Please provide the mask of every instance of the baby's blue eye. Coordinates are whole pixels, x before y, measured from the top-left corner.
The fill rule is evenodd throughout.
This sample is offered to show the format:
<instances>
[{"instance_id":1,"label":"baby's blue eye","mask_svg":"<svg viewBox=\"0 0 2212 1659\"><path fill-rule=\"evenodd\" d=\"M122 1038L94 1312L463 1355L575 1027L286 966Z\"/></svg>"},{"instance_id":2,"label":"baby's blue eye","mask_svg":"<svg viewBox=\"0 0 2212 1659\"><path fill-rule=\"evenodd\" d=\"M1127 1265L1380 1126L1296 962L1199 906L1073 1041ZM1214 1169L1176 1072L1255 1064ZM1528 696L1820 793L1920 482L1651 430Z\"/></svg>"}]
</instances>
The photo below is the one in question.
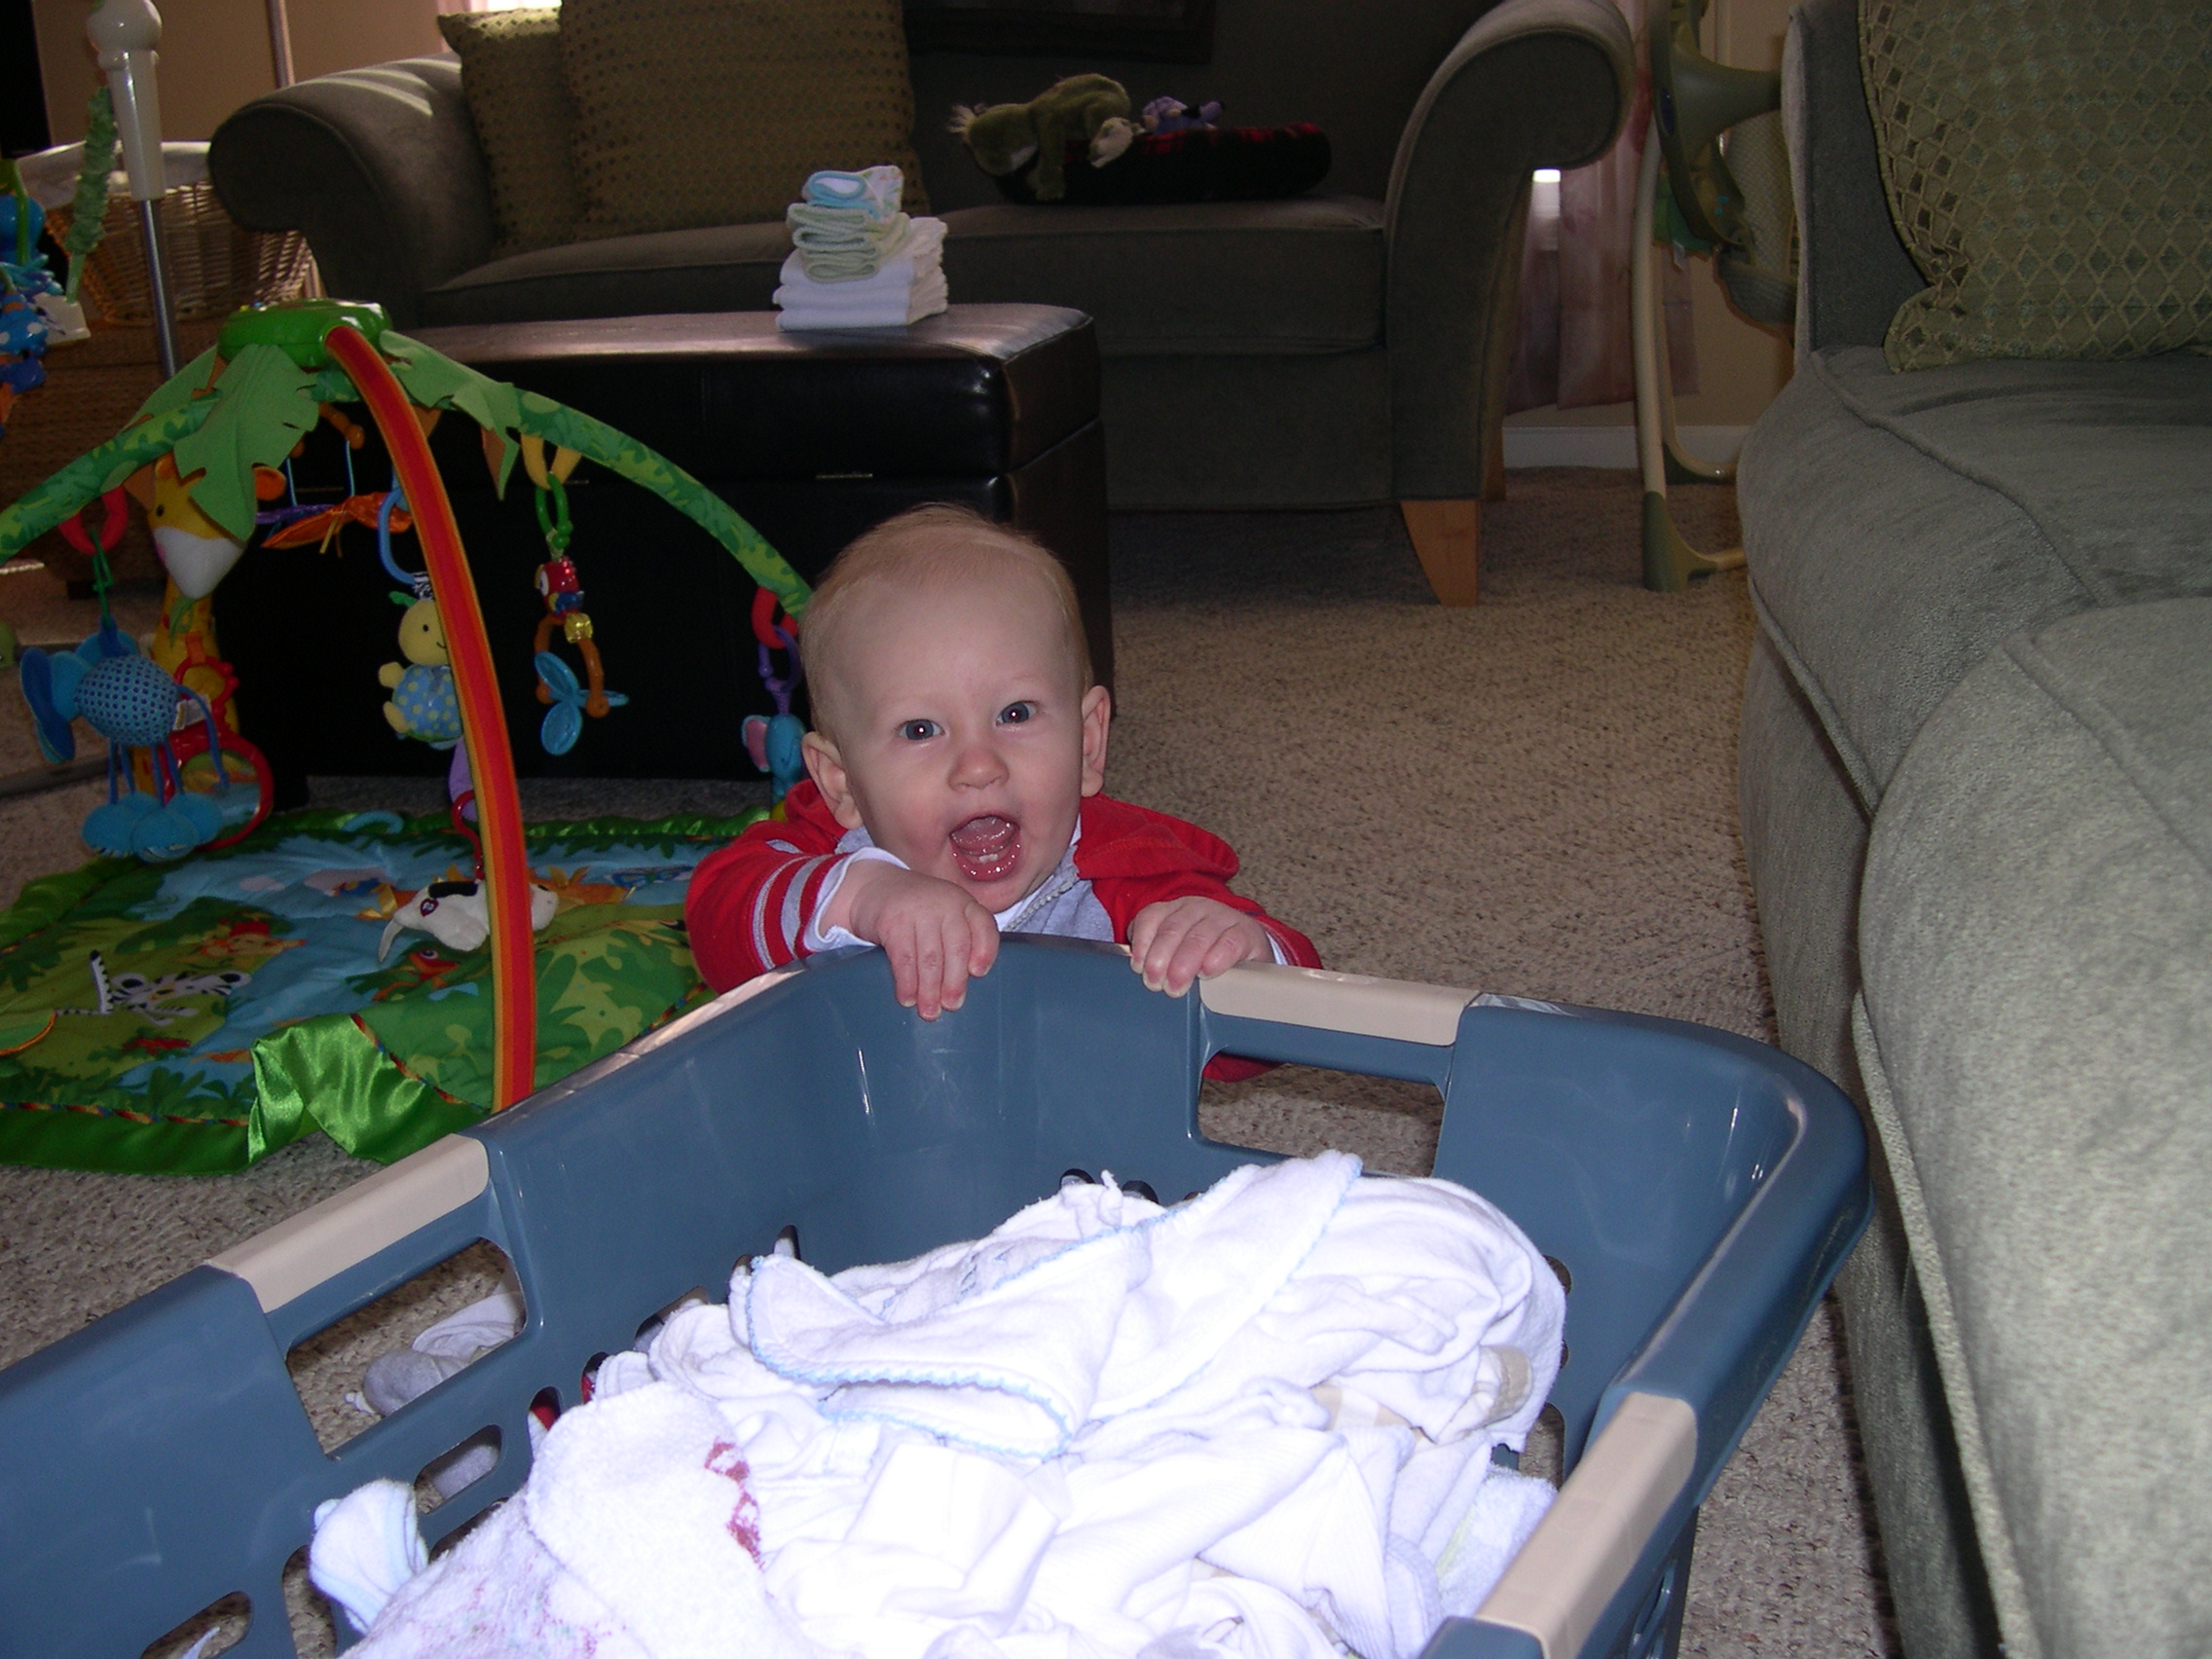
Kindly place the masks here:
<instances>
[{"instance_id":1,"label":"baby's blue eye","mask_svg":"<svg viewBox=\"0 0 2212 1659\"><path fill-rule=\"evenodd\" d=\"M1026 723L1035 718L1037 711L1034 702L1022 701L1008 706L998 717L1000 724L1019 724Z\"/></svg>"},{"instance_id":2,"label":"baby's blue eye","mask_svg":"<svg viewBox=\"0 0 2212 1659\"><path fill-rule=\"evenodd\" d=\"M901 723L900 733L903 738L911 742L923 742L940 735L940 729L935 721L924 719L916 719Z\"/></svg>"}]
</instances>

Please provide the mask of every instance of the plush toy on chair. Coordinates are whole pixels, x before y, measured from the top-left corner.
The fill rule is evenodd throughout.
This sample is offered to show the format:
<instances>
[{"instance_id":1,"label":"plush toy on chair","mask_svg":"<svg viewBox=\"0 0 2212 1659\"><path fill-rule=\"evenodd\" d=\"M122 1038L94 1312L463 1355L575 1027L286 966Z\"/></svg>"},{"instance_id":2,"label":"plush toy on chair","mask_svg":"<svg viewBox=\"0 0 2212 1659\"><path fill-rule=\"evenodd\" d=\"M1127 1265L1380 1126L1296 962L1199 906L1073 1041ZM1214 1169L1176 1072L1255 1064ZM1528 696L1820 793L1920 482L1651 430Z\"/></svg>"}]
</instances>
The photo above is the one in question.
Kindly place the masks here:
<instances>
[{"instance_id":1,"label":"plush toy on chair","mask_svg":"<svg viewBox=\"0 0 2212 1659\"><path fill-rule=\"evenodd\" d=\"M1002 196L1013 203L1094 206L1270 200L1295 196L1318 185L1330 169L1333 155L1326 135L1310 122L1265 128L1218 127L1224 106L1216 99L1194 107L1171 95L1154 98L1135 121L1128 118L1129 102L1121 86L1101 75L1065 78L1032 103L954 109L951 127L963 138L980 169L995 179Z\"/></svg>"},{"instance_id":2,"label":"plush toy on chair","mask_svg":"<svg viewBox=\"0 0 2212 1659\"><path fill-rule=\"evenodd\" d=\"M1088 74L1065 78L1027 103L955 108L950 129L963 138L981 169L994 176L1010 175L1035 157L1026 178L1038 202L1056 201L1066 194L1063 152L1071 140L1087 145L1091 166L1102 166L1124 153L1135 134L1129 99L1122 85L1103 75Z\"/></svg>"}]
</instances>

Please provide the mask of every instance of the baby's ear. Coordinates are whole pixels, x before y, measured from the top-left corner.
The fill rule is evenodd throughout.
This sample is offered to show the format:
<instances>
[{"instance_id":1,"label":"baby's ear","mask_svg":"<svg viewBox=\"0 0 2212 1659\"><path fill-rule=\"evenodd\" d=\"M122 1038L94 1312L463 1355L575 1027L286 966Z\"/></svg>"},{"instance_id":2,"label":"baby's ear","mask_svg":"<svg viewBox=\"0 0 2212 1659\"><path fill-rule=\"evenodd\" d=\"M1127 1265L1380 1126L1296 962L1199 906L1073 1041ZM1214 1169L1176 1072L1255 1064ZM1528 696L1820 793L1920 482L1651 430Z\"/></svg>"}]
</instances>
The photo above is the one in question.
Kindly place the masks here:
<instances>
[{"instance_id":1,"label":"baby's ear","mask_svg":"<svg viewBox=\"0 0 2212 1659\"><path fill-rule=\"evenodd\" d=\"M1098 793L1102 788L1111 718L1111 697L1104 685L1093 685L1084 696L1081 706L1083 744L1082 795L1088 796Z\"/></svg>"},{"instance_id":2,"label":"baby's ear","mask_svg":"<svg viewBox=\"0 0 2212 1659\"><path fill-rule=\"evenodd\" d=\"M851 789L849 777L834 743L818 731L810 730L801 738L801 753L806 768L833 816L842 828L849 830L862 827L863 819Z\"/></svg>"}]
</instances>

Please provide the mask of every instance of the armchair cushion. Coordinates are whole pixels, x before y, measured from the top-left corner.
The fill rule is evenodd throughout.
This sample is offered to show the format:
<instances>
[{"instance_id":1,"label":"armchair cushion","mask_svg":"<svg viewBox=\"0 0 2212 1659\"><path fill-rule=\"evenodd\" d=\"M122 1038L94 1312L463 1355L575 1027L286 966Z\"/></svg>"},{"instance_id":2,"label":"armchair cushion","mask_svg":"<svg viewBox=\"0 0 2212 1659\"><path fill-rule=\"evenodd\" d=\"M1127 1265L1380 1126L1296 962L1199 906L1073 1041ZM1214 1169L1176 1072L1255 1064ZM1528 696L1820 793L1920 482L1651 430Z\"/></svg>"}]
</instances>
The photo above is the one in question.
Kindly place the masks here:
<instances>
[{"instance_id":1,"label":"armchair cushion","mask_svg":"<svg viewBox=\"0 0 2212 1659\"><path fill-rule=\"evenodd\" d=\"M421 306L422 322L436 325L531 321L682 313L768 310L791 241L781 219L763 223L705 227L574 242L534 250L473 268L424 293Z\"/></svg>"},{"instance_id":2,"label":"armchair cushion","mask_svg":"<svg viewBox=\"0 0 2212 1659\"><path fill-rule=\"evenodd\" d=\"M914 108L898 0L566 0L560 24L564 77L576 115L571 152L584 207L579 233L588 239L780 219L810 171L896 164L906 173L908 209L927 210L911 140Z\"/></svg>"},{"instance_id":3,"label":"armchair cushion","mask_svg":"<svg viewBox=\"0 0 2212 1659\"><path fill-rule=\"evenodd\" d=\"M1932 0L1870 0L1861 9L1864 76L1892 215L1930 286L1898 309L1884 346L1892 369L1929 368L1987 357L2130 357L2181 350L2212 350L2212 12L2191 0L2163 0L2119 8L2062 5L2010 7L2000 24L1986 9Z\"/></svg>"},{"instance_id":4,"label":"armchair cushion","mask_svg":"<svg viewBox=\"0 0 2212 1659\"><path fill-rule=\"evenodd\" d=\"M439 33L461 59L461 87L484 159L493 206L496 258L568 241L574 237L582 209L571 158L573 115L562 78L559 8L438 16Z\"/></svg>"},{"instance_id":5,"label":"armchair cushion","mask_svg":"<svg viewBox=\"0 0 2212 1659\"><path fill-rule=\"evenodd\" d=\"M1364 350L1381 341L1384 262L1382 203L1354 197L1306 196L1279 201L1066 208L1001 203L948 212L943 263L952 292L962 301L1047 303L1084 311L1096 320L1101 350L1106 355L1323 353Z\"/></svg>"}]
</instances>

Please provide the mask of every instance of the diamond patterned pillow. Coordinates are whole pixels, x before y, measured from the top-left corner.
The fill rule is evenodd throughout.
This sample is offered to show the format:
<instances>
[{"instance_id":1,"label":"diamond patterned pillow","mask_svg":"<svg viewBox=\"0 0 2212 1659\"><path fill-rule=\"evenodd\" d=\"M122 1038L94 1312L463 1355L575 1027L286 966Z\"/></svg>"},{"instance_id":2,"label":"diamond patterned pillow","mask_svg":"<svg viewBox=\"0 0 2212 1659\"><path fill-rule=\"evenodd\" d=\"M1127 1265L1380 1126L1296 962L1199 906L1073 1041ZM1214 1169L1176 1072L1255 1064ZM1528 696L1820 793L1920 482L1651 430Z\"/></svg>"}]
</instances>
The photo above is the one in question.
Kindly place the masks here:
<instances>
[{"instance_id":1,"label":"diamond patterned pillow","mask_svg":"<svg viewBox=\"0 0 2212 1659\"><path fill-rule=\"evenodd\" d=\"M907 210L928 211L910 134L915 118L899 0L565 0L560 27L564 76L575 115L571 152L584 209L579 239L778 220L813 170L894 164L905 171Z\"/></svg>"},{"instance_id":2,"label":"diamond patterned pillow","mask_svg":"<svg viewBox=\"0 0 2212 1659\"><path fill-rule=\"evenodd\" d=\"M486 162L497 237L494 259L573 240L582 209L570 154L573 119L562 77L559 7L487 13L440 15L436 22L446 42L461 58L462 89Z\"/></svg>"},{"instance_id":3,"label":"diamond patterned pillow","mask_svg":"<svg viewBox=\"0 0 2212 1659\"><path fill-rule=\"evenodd\" d=\"M1898 310L1884 342L1888 364L1899 371L1991 357L2117 358L2178 350L2212 351L2212 5L2203 0L1862 0L1862 68L1877 133L1884 183L1897 228L1931 286Z\"/></svg>"}]
</instances>

